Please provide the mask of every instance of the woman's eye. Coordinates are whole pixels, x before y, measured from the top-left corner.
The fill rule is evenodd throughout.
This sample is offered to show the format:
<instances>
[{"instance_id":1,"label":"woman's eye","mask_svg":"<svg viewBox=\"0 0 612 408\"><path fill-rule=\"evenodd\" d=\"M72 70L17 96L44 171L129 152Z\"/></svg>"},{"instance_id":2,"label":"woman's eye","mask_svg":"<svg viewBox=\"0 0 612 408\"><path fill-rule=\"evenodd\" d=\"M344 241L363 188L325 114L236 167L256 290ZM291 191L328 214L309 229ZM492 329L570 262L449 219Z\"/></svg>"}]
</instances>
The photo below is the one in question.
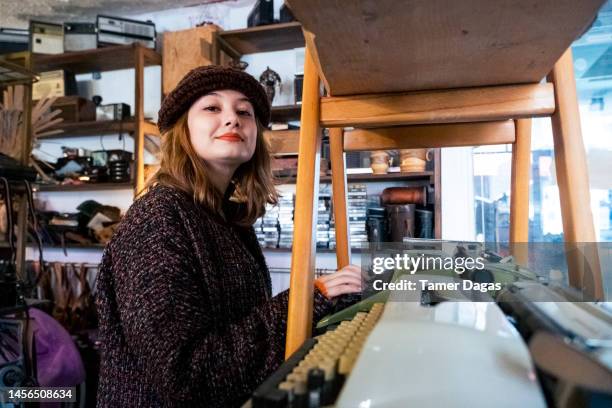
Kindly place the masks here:
<instances>
[{"instance_id":1,"label":"woman's eye","mask_svg":"<svg viewBox=\"0 0 612 408\"><path fill-rule=\"evenodd\" d=\"M216 112L220 110L217 106L208 106L203 109L209 111L213 112Z\"/></svg>"},{"instance_id":2,"label":"woman's eye","mask_svg":"<svg viewBox=\"0 0 612 408\"><path fill-rule=\"evenodd\" d=\"M238 113L240 115L247 116L251 116L251 113L249 111L245 110L239 110Z\"/></svg>"}]
</instances>

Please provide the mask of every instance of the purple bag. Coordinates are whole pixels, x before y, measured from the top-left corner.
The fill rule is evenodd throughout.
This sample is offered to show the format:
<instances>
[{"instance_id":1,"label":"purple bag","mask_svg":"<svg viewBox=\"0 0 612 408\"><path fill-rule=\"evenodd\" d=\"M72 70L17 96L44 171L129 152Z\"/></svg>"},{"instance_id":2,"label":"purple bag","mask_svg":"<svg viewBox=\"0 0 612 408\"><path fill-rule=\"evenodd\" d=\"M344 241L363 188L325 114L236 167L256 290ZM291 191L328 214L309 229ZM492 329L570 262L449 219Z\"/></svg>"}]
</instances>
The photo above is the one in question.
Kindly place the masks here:
<instances>
[{"instance_id":1,"label":"purple bag","mask_svg":"<svg viewBox=\"0 0 612 408\"><path fill-rule=\"evenodd\" d=\"M37 359L37 378L40 386L53 387L73 387L82 383L85 379L85 369L78 350L69 333L53 318L42 311L35 308L30 308L29 313L33 321L35 343Z\"/></svg>"}]
</instances>

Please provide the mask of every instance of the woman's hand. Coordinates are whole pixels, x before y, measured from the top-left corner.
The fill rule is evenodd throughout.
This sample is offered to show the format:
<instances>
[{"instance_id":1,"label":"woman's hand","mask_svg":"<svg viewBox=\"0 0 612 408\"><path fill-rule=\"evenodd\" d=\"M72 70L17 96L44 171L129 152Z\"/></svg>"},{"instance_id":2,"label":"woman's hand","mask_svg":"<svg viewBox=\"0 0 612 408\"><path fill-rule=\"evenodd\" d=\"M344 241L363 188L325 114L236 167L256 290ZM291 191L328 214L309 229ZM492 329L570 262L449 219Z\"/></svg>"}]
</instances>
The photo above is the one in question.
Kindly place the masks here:
<instances>
[{"instance_id":1,"label":"woman's hand","mask_svg":"<svg viewBox=\"0 0 612 408\"><path fill-rule=\"evenodd\" d=\"M334 298L340 295L361 292L362 288L361 268L355 265L348 265L331 274L325 275L315 280L315 285L321 292L325 296L330 299Z\"/></svg>"}]
</instances>

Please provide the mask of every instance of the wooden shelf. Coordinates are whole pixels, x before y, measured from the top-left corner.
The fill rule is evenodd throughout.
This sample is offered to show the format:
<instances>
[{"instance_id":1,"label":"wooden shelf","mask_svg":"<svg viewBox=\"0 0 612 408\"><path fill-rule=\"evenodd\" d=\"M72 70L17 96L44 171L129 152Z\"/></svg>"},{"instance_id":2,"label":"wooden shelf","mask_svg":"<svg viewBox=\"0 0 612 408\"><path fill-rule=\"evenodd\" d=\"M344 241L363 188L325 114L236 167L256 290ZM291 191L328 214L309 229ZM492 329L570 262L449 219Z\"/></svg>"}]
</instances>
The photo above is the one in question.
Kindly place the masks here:
<instances>
[{"instance_id":1,"label":"wooden shelf","mask_svg":"<svg viewBox=\"0 0 612 408\"><path fill-rule=\"evenodd\" d=\"M10 314L14 314L19 313L33 307L39 307L46 306L51 304L51 300L41 299L33 299L27 298L25 300L25 304L21 304L13 306L4 307L0 308L0 317Z\"/></svg>"},{"instance_id":2,"label":"wooden shelf","mask_svg":"<svg viewBox=\"0 0 612 408\"><path fill-rule=\"evenodd\" d=\"M433 183L432 179L434 175L434 171L424 171L426 172L403 173L372 174L368 173L362 174L347 174L347 182L378 182L401 181L406 181L427 180ZM296 184L296 177L289 176L291 177L279 177L278 179L284 184ZM320 176L320 183L331 183L331 176Z\"/></svg>"},{"instance_id":3,"label":"wooden shelf","mask_svg":"<svg viewBox=\"0 0 612 408\"><path fill-rule=\"evenodd\" d=\"M269 144L271 153L274 155L294 155L298 154L300 129L289 129L287 130L280 130L272 131L268 130L264 131L264 136Z\"/></svg>"},{"instance_id":4,"label":"wooden shelf","mask_svg":"<svg viewBox=\"0 0 612 408\"><path fill-rule=\"evenodd\" d=\"M301 105L286 105L284 106L273 106L271 110L271 116L272 122L278 122L299 121L301 113Z\"/></svg>"},{"instance_id":5,"label":"wooden shelf","mask_svg":"<svg viewBox=\"0 0 612 408\"><path fill-rule=\"evenodd\" d=\"M42 244L43 248L62 249L65 247L67 249L97 249L101 250L105 248L107 244L95 243L89 244L87 245L75 243L68 243L64 246L57 244ZM37 244L33 242L27 242L28 247L37 247Z\"/></svg>"},{"instance_id":6,"label":"wooden shelf","mask_svg":"<svg viewBox=\"0 0 612 408\"><path fill-rule=\"evenodd\" d=\"M293 249L289 248L270 248L262 247L262 252L283 253L291 253ZM335 253L337 249L321 248L317 248L316 251L318 253ZM363 250L360 248L351 248L351 252L354 254L362 253Z\"/></svg>"},{"instance_id":7,"label":"wooden shelf","mask_svg":"<svg viewBox=\"0 0 612 408\"><path fill-rule=\"evenodd\" d=\"M56 191L66 192L79 191L115 190L124 189L133 189L135 185L131 182L126 182L122 183L86 183L78 185L52 185L38 184L36 188L37 191L45 192Z\"/></svg>"},{"instance_id":8,"label":"wooden shelf","mask_svg":"<svg viewBox=\"0 0 612 408\"><path fill-rule=\"evenodd\" d=\"M40 140L87 136L120 133L120 132L133 133L136 127L136 122L134 118L130 118L123 121L94 121L82 122L62 123L49 130L58 129L64 130L58 134L47 136L39 137ZM147 134L160 135L154 122L145 121L145 130Z\"/></svg>"},{"instance_id":9,"label":"wooden shelf","mask_svg":"<svg viewBox=\"0 0 612 408\"><path fill-rule=\"evenodd\" d=\"M109 71L134 68L136 64L136 49L143 49L145 66L157 65L161 65L162 61L160 54L139 44L119 46L109 47L51 55L33 54L33 69L38 72L48 71L62 69L66 69L75 74Z\"/></svg>"},{"instance_id":10,"label":"wooden shelf","mask_svg":"<svg viewBox=\"0 0 612 408\"><path fill-rule=\"evenodd\" d=\"M276 24L249 28L245 29L225 31L219 32L217 38L221 49L233 58L239 58L240 55L256 53L286 50L295 48L304 47L304 39L301 26L299 22L289 22L291 23Z\"/></svg>"},{"instance_id":11,"label":"wooden shelf","mask_svg":"<svg viewBox=\"0 0 612 408\"><path fill-rule=\"evenodd\" d=\"M18 65L11 62L0 59L0 83L4 86L23 84L29 84L33 82L38 78L37 74L26 69Z\"/></svg>"}]
</instances>

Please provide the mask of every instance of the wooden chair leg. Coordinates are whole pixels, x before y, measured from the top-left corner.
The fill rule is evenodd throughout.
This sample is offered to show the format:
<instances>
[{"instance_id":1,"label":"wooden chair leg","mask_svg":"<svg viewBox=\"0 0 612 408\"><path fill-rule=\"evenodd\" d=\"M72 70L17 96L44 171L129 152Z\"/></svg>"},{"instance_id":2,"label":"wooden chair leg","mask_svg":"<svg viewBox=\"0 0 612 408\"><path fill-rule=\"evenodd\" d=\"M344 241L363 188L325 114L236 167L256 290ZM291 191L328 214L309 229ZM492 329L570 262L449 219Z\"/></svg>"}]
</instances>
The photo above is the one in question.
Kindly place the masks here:
<instances>
[{"instance_id":1,"label":"wooden chair leg","mask_svg":"<svg viewBox=\"0 0 612 408\"><path fill-rule=\"evenodd\" d=\"M510 241L513 255L516 261L520 264L526 266L528 258L527 245L529 235L529 192L530 170L531 161L530 157L531 145L531 119L520 119L515 121L516 142L513 144L512 157L510 207ZM517 245L512 245L516 243L522 243Z\"/></svg>"},{"instance_id":2,"label":"wooden chair leg","mask_svg":"<svg viewBox=\"0 0 612 408\"><path fill-rule=\"evenodd\" d=\"M596 244L596 237L591 209L589 183L586 155L582 137L571 49L568 49L558 61L547 79L554 84L556 109L551 118L553 130L553 137L557 180L560 196L564 236L566 246L570 285L583 290L584 294L590 298L603 299L603 289L601 272ZM583 251L583 256L575 256L579 251ZM580 248L571 244L581 243ZM587 243L583 248L582 243Z\"/></svg>"},{"instance_id":3,"label":"wooden chair leg","mask_svg":"<svg viewBox=\"0 0 612 408\"><path fill-rule=\"evenodd\" d=\"M337 268L339 269L350 264L350 241L348 229L347 204L347 184L345 171L344 144L343 128L329 128L330 146L330 154L332 173L332 195L335 226L336 246Z\"/></svg>"},{"instance_id":4,"label":"wooden chair leg","mask_svg":"<svg viewBox=\"0 0 612 408\"><path fill-rule=\"evenodd\" d=\"M136 128L134 134L135 142L135 162L136 166L135 177L135 191L134 198L144 189L145 182L144 175L144 130L143 126L144 120L144 70L145 66L144 51L143 47L136 47L135 66L135 101L136 109L135 116Z\"/></svg>"},{"instance_id":5,"label":"wooden chair leg","mask_svg":"<svg viewBox=\"0 0 612 408\"><path fill-rule=\"evenodd\" d=\"M294 214L294 231L292 252L286 347L285 357L289 357L311 335L312 318L316 239L316 219L319 185L321 134L319 122L320 101L318 73L308 47L305 54L304 76L298 158L298 170L296 186L296 198Z\"/></svg>"}]
</instances>

